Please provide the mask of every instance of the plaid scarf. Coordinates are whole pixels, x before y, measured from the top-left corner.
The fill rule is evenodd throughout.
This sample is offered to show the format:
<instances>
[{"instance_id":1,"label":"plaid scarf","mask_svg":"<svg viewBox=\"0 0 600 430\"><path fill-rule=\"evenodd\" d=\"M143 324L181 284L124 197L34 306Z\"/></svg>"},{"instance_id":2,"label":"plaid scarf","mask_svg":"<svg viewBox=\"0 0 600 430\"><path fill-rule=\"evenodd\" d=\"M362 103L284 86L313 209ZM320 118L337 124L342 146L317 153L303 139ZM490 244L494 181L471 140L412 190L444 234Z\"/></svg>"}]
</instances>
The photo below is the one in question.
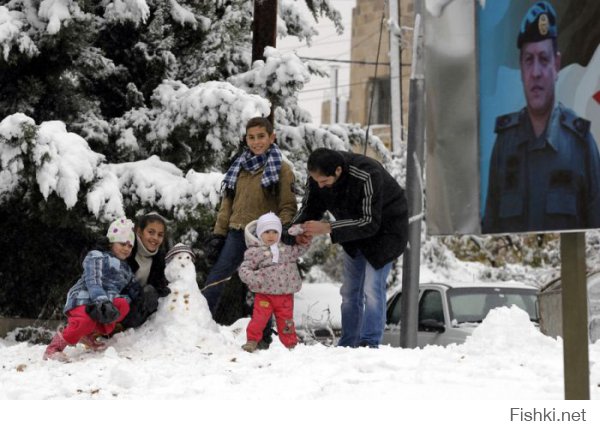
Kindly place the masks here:
<instances>
[{"instance_id":1,"label":"plaid scarf","mask_svg":"<svg viewBox=\"0 0 600 430\"><path fill-rule=\"evenodd\" d=\"M253 172L264 166L264 171L261 180L262 187L266 188L273 184L276 184L279 180L279 173L281 169L282 161L283 156L278 146L274 142L264 154L258 155L254 155L250 150L246 149L232 164L226 173L222 183L224 189L228 188L235 191L237 179L242 168L247 171Z\"/></svg>"}]
</instances>

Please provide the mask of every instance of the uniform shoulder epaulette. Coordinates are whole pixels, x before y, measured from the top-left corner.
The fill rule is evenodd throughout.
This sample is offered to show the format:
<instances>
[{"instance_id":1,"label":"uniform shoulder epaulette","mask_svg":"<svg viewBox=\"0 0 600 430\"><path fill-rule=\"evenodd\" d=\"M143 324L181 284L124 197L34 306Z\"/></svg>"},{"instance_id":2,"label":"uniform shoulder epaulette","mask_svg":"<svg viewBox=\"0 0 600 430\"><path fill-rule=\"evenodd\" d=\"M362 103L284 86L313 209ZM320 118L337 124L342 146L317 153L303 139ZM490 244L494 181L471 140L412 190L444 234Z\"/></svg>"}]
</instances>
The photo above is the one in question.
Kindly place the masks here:
<instances>
[{"instance_id":1,"label":"uniform shoulder epaulette","mask_svg":"<svg viewBox=\"0 0 600 430\"><path fill-rule=\"evenodd\" d=\"M499 116L496 119L495 129L495 133L501 132L507 129L519 125L519 111Z\"/></svg>"},{"instance_id":2,"label":"uniform shoulder epaulette","mask_svg":"<svg viewBox=\"0 0 600 430\"><path fill-rule=\"evenodd\" d=\"M560 118L561 125L569 129L582 139L586 139L588 135L590 129L591 123L587 120L578 116L573 112L569 110L562 110Z\"/></svg>"}]
</instances>

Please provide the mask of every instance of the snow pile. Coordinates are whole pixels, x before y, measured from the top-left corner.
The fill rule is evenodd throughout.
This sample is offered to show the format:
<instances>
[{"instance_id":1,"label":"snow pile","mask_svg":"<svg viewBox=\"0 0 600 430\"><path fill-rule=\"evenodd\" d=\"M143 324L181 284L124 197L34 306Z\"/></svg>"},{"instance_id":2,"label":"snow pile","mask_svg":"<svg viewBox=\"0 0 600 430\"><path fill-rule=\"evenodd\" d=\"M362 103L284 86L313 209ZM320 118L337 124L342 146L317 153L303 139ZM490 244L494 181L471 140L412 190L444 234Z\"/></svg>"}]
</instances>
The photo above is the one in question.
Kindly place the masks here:
<instances>
[{"instance_id":1,"label":"snow pile","mask_svg":"<svg viewBox=\"0 0 600 430\"><path fill-rule=\"evenodd\" d=\"M249 354L239 348L245 341L245 328L249 319L241 319L230 327L218 327L209 321L206 304L198 294L191 270L182 268L179 278L169 284L174 292L163 301L158 312L141 328L117 334L109 341L111 346L102 353L87 352L82 346L67 348L71 363L45 362L41 359L45 346L0 339L0 399L197 399L217 401L346 400L467 400L472 399L502 401L524 399L547 400L564 398L562 342L542 335L518 308L501 308L491 312L465 344L445 347L433 346L412 350L383 346L379 349L326 347L322 345L299 345L290 352L275 338L270 350ZM600 341L590 346L590 390L592 399L600 400ZM305 291L315 288L337 290L336 285L303 285Z\"/></svg>"},{"instance_id":2,"label":"snow pile","mask_svg":"<svg viewBox=\"0 0 600 430\"><path fill-rule=\"evenodd\" d=\"M527 313L516 305L509 307L499 307L491 310L482 323L478 325L462 347L471 353L478 352L491 348L497 348L501 350L518 350L533 364L539 357L540 351L554 350L555 354L562 355L562 341L553 338L545 335L531 322Z\"/></svg>"},{"instance_id":3,"label":"snow pile","mask_svg":"<svg viewBox=\"0 0 600 430\"><path fill-rule=\"evenodd\" d=\"M231 349L235 347L233 339L220 333L219 327L212 319L206 300L200 291L196 279L196 272L190 254L179 251L167 265L165 272L172 293L166 297L161 298L157 312L139 329L120 333L114 336L115 342L114 347L121 354L128 354L141 349L153 357L178 355L199 350L215 351L225 348Z\"/></svg>"}]
</instances>

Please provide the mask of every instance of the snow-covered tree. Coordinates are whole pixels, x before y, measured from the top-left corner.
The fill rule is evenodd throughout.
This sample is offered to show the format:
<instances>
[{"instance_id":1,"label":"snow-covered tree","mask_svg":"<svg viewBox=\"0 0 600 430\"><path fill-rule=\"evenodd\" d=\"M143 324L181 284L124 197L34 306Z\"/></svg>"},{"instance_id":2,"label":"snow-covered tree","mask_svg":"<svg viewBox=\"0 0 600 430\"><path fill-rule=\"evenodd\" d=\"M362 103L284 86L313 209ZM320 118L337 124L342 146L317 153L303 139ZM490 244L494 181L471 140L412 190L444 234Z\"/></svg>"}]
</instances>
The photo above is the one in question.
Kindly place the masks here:
<instances>
[{"instance_id":1,"label":"snow-covered tree","mask_svg":"<svg viewBox=\"0 0 600 430\"><path fill-rule=\"evenodd\" d=\"M11 233L1 235L0 246L16 251L0 262L3 289L0 293L0 312L32 317L58 315L67 288L79 272L79 254L115 215L134 217L142 211L157 210L172 220L169 230L173 240L185 240L199 248L214 221L223 169L239 148L246 121L253 116L268 114L274 108L278 141L286 157L295 165L299 186L307 178L303 168L310 149L322 146L347 150L353 145L364 145L365 134L359 125L314 126L308 123L311 116L297 105L297 92L309 81L311 73L325 73L322 69L270 47L264 51L265 59L251 64L253 3L246 0L200 2L192 0L8 0L0 5L0 229ZM330 19L341 33L341 15L332 8L329 0L307 0L308 15L298 1L280 0L278 32L311 43L317 19ZM387 154L380 141L373 137L368 143L385 158Z\"/></svg>"}]
</instances>

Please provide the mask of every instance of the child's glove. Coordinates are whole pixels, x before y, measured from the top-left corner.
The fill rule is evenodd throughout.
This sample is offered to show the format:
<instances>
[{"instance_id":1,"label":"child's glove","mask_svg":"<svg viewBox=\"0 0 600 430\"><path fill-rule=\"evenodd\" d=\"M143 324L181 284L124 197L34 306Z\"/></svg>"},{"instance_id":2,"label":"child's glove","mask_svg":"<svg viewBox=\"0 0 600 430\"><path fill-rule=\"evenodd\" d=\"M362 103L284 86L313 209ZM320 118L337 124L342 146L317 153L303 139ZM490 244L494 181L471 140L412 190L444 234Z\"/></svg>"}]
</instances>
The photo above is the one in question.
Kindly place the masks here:
<instances>
[{"instance_id":1,"label":"child's glove","mask_svg":"<svg viewBox=\"0 0 600 430\"><path fill-rule=\"evenodd\" d=\"M205 255L209 263L210 264L214 264L217 260L224 245L226 240L226 236L217 234L213 234L204 242L205 250Z\"/></svg>"},{"instance_id":2,"label":"child's glove","mask_svg":"<svg viewBox=\"0 0 600 430\"><path fill-rule=\"evenodd\" d=\"M109 324L115 321L120 317L120 313L113 303L107 300L105 300L86 305L86 311L91 318L96 321L102 324Z\"/></svg>"},{"instance_id":3,"label":"child's glove","mask_svg":"<svg viewBox=\"0 0 600 430\"><path fill-rule=\"evenodd\" d=\"M295 236L302 234L304 231L301 224L293 224L288 230L288 234Z\"/></svg>"}]
</instances>

